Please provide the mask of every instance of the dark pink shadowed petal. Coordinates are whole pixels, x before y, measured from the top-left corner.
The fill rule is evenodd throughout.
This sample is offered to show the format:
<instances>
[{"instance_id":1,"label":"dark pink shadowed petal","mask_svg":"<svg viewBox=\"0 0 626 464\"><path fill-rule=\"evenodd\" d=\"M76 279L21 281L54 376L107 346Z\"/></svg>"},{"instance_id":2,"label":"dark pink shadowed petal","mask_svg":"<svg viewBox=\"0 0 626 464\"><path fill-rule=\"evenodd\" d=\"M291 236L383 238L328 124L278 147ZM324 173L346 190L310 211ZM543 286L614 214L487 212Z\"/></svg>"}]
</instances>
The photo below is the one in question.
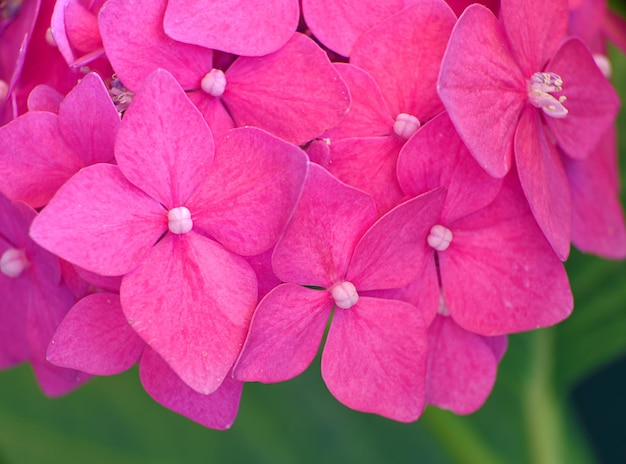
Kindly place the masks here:
<instances>
[{"instance_id":1,"label":"dark pink shadowed petal","mask_svg":"<svg viewBox=\"0 0 626 464\"><path fill-rule=\"evenodd\" d=\"M573 300L565 269L545 238L531 215L521 190L513 174L506 179L499 197L488 207L479 212L461 219L449 225L454 237L448 249L438 253L444 299L453 319L464 329L482 335L491 336L530 330L555 324L566 318L572 312Z\"/></svg>"},{"instance_id":2,"label":"dark pink shadowed petal","mask_svg":"<svg viewBox=\"0 0 626 464\"><path fill-rule=\"evenodd\" d=\"M524 75L530 77L533 73L543 70L546 63L553 55L561 41L566 36L569 13L567 0L556 0L548 2L541 0L526 0L522 2L511 0L501 0L500 17L514 56Z\"/></svg>"},{"instance_id":3,"label":"dark pink shadowed petal","mask_svg":"<svg viewBox=\"0 0 626 464\"><path fill-rule=\"evenodd\" d=\"M327 47L345 57L350 56L354 44L360 35L386 18L404 7L404 0L390 0L383 2L376 0L302 0L302 12L306 23L316 38Z\"/></svg>"},{"instance_id":4,"label":"dark pink shadowed petal","mask_svg":"<svg viewBox=\"0 0 626 464\"><path fill-rule=\"evenodd\" d=\"M122 312L118 295L107 293L97 293L85 297L76 304L65 317L57 329L47 351L47 360L60 367L73 368L93 375L111 375L120 373L128 369L138 361L145 345L143 341L133 330Z\"/></svg>"},{"instance_id":5,"label":"dark pink shadowed petal","mask_svg":"<svg viewBox=\"0 0 626 464\"><path fill-rule=\"evenodd\" d=\"M329 287L344 276L356 243L377 217L374 203L370 196L341 182L319 166L311 164L303 192L285 233L276 245L272 259L273 267L276 274L282 281L325 287Z\"/></svg>"},{"instance_id":6,"label":"dark pink shadowed petal","mask_svg":"<svg viewBox=\"0 0 626 464\"><path fill-rule=\"evenodd\" d=\"M458 325L450 317L438 316L428 330L428 348L429 356L427 380L427 402L440 408L451 410L457 414L470 414L482 406L492 389L495 381L498 361L492 349L485 341L484 337L465 330Z\"/></svg>"},{"instance_id":7,"label":"dark pink shadowed petal","mask_svg":"<svg viewBox=\"0 0 626 464\"><path fill-rule=\"evenodd\" d=\"M259 129L248 127L233 130L220 140L210 172L202 180L202 184L189 200L188 206L195 216L194 225L237 254L249 256L261 253L273 246L282 232L300 196L308 167L307 157L301 149Z\"/></svg>"},{"instance_id":8,"label":"dark pink shadowed petal","mask_svg":"<svg viewBox=\"0 0 626 464\"><path fill-rule=\"evenodd\" d=\"M493 176L501 178L509 171L513 160L513 140L520 113L528 99L528 93L526 79L510 55L501 26L488 8L478 5L472 5L466 9L454 27L441 67L438 84L439 94L447 111L459 134L478 163Z\"/></svg>"},{"instance_id":9,"label":"dark pink shadowed petal","mask_svg":"<svg viewBox=\"0 0 626 464\"><path fill-rule=\"evenodd\" d=\"M92 378L92 376L75 370L61 368L53 365L48 362L37 359L38 360L31 360L30 363L40 388L45 395L52 398L59 397L65 395L79 387Z\"/></svg>"},{"instance_id":10,"label":"dark pink shadowed petal","mask_svg":"<svg viewBox=\"0 0 626 464\"><path fill-rule=\"evenodd\" d=\"M104 276L90 272L78 266L72 266L76 273L89 285L101 290L112 293L119 293L122 277L120 276Z\"/></svg>"},{"instance_id":11,"label":"dark pink shadowed petal","mask_svg":"<svg viewBox=\"0 0 626 464\"><path fill-rule=\"evenodd\" d=\"M258 280L259 287L258 291L259 295L259 299L262 299L268 292L281 283L281 282L276 276L273 271L271 263L271 257L273 253L273 247L262 254L245 257L245 258L254 270Z\"/></svg>"},{"instance_id":12,"label":"dark pink shadowed petal","mask_svg":"<svg viewBox=\"0 0 626 464\"><path fill-rule=\"evenodd\" d=\"M299 12L298 2L294 0L221 0L217 2L210 0L198 0L192 3L182 0L169 0L164 20L165 31L173 39L244 56L261 56L274 52L284 45L294 33L298 24Z\"/></svg>"},{"instance_id":13,"label":"dark pink shadowed petal","mask_svg":"<svg viewBox=\"0 0 626 464\"><path fill-rule=\"evenodd\" d=\"M361 297L356 305L346 310L336 309L322 356L322 375L327 386L335 398L347 406L358 411L374 413L402 422L415 421L423 412L427 350L427 333L421 314L414 306L400 301Z\"/></svg>"},{"instance_id":14,"label":"dark pink shadowed petal","mask_svg":"<svg viewBox=\"0 0 626 464\"><path fill-rule=\"evenodd\" d=\"M200 88L200 81L212 67L212 51L205 48L174 41L163 32L163 17L167 0L138 0L131 2L124 0L109 0L101 10L98 19L105 52L117 74L126 87L132 90L136 90L144 78L156 68L168 69L185 90ZM134 23L132 27L128 27L128 19L133 17L141 11L141 20Z\"/></svg>"},{"instance_id":15,"label":"dark pink shadowed petal","mask_svg":"<svg viewBox=\"0 0 626 464\"><path fill-rule=\"evenodd\" d=\"M446 187L447 193L441 217L442 224L449 222L481 209L493 201L501 187L501 180L491 177L478 165L461 140L446 113L442 113L424 125L403 147L398 158L398 180L405 194L415 196L441 186Z\"/></svg>"},{"instance_id":16,"label":"dark pink shadowed petal","mask_svg":"<svg viewBox=\"0 0 626 464\"><path fill-rule=\"evenodd\" d=\"M194 191L204 182L210 171L214 152L213 137L201 114L186 96L183 90L169 73L163 70L156 70L147 77L135 96L132 104L125 113L115 144L116 159L121 170L129 181L159 201L168 209L175 208L185 204Z\"/></svg>"},{"instance_id":17,"label":"dark pink shadowed petal","mask_svg":"<svg viewBox=\"0 0 626 464\"><path fill-rule=\"evenodd\" d=\"M571 205L571 196L567 178L562 163L555 147L548 139L541 124L540 117L535 108L528 105L522 114L515 138L515 146L517 169L520 181L534 217L558 256L564 261L568 258L570 248L572 216Z\"/></svg>"},{"instance_id":18,"label":"dark pink shadowed petal","mask_svg":"<svg viewBox=\"0 0 626 464\"><path fill-rule=\"evenodd\" d=\"M59 130L67 144L81 157L85 165L108 162L112 161L115 136L120 123L120 118L105 85L99 75L95 73L90 73L81 79L77 86L71 91L59 105Z\"/></svg>"},{"instance_id":19,"label":"dark pink shadowed petal","mask_svg":"<svg viewBox=\"0 0 626 464\"><path fill-rule=\"evenodd\" d=\"M258 127L297 145L305 143L335 126L347 114L350 104L350 96L346 85L330 62L327 56L314 41L301 34L297 33L279 50L269 55L256 58L242 57L236 60L226 72L227 83L222 99L237 125L242 126L249 125Z\"/></svg>"},{"instance_id":20,"label":"dark pink shadowed petal","mask_svg":"<svg viewBox=\"0 0 626 464\"><path fill-rule=\"evenodd\" d=\"M382 136L393 134L394 117L389 110L377 83L367 72L353 65L344 63L334 63L335 67L346 83L350 91L352 104L348 113L335 127L325 133L324 137L333 141L346 138Z\"/></svg>"},{"instance_id":21,"label":"dark pink shadowed petal","mask_svg":"<svg viewBox=\"0 0 626 464\"><path fill-rule=\"evenodd\" d=\"M255 311L244 347L234 369L235 376L238 380L271 383L288 380L302 373L310 364L318 351L334 302L329 292L325 290L316 290L285 282L269 292L259 304Z\"/></svg>"},{"instance_id":22,"label":"dark pink shadowed petal","mask_svg":"<svg viewBox=\"0 0 626 464\"><path fill-rule=\"evenodd\" d=\"M568 114L563 118L545 118L546 122L558 145L567 154L575 159L585 159L597 145L606 132L615 121L620 105L619 97L609 81L604 76L597 66L593 58L584 44L577 39L572 38L565 42L558 50L555 56L547 66L546 70L558 74L563 80L563 93L567 98L563 104L568 109Z\"/></svg>"},{"instance_id":23,"label":"dark pink shadowed petal","mask_svg":"<svg viewBox=\"0 0 626 464\"><path fill-rule=\"evenodd\" d=\"M92 272L107 275L122 275L135 268L143 259L158 239L168 229L167 212L159 203L131 184L125 179L117 166L98 164L82 169L61 188L53 200L32 223L31 237L40 245L63 258Z\"/></svg>"},{"instance_id":24,"label":"dark pink shadowed petal","mask_svg":"<svg viewBox=\"0 0 626 464\"><path fill-rule=\"evenodd\" d=\"M67 3L65 10L65 29L71 46L79 52L86 54L102 48L102 42L98 26L97 11L90 10L77 1L71 1Z\"/></svg>"},{"instance_id":25,"label":"dark pink shadowed petal","mask_svg":"<svg viewBox=\"0 0 626 464\"><path fill-rule=\"evenodd\" d=\"M392 134L392 136L343 139L330 144L330 160L328 164L328 170L344 182L372 195L376 203L378 213L383 214L399 203L404 195L398 183L396 173L397 158L404 141Z\"/></svg>"},{"instance_id":26,"label":"dark pink shadowed petal","mask_svg":"<svg viewBox=\"0 0 626 464\"><path fill-rule=\"evenodd\" d=\"M378 220L363 236L355 248L345 279L351 282L361 291L403 287L415 279L424 267L424 259L431 256L427 246L427 239L430 230L440 216L445 196L445 189L440 188L409 200L397 206Z\"/></svg>"},{"instance_id":27,"label":"dark pink shadowed petal","mask_svg":"<svg viewBox=\"0 0 626 464\"><path fill-rule=\"evenodd\" d=\"M219 98L207 98L207 94L201 90L187 92L187 95L202 114L210 129L216 141L226 134L228 130L236 127L234 122Z\"/></svg>"},{"instance_id":28,"label":"dark pink shadowed petal","mask_svg":"<svg viewBox=\"0 0 626 464\"><path fill-rule=\"evenodd\" d=\"M442 57L456 18L453 12L445 2L440 0L423 0L391 16L363 34L356 43L349 61L362 68L372 75L380 87L394 117L401 113L407 113L417 117L421 121L426 121L442 111L443 107L436 91L436 83Z\"/></svg>"},{"instance_id":29,"label":"dark pink shadowed petal","mask_svg":"<svg viewBox=\"0 0 626 464\"><path fill-rule=\"evenodd\" d=\"M53 88L43 84L35 87L33 89L30 93L27 101L28 111L46 111L58 114L59 107L64 98L63 95Z\"/></svg>"},{"instance_id":30,"label":"dark pink shadowed petal","mask_svg":"<svg viewBox=\"0 0 626 464\"><path fill-rule=\"evenodd\" d=\"M148 256L136 270L124 276L120 292L123 311L134 329L150 347L157 351L188 386L200 393L209 394L219 387L234 363L243 344L253 310L257 302L257 281L253 270L244 259L227 251L215 242L191 231L181 235L169 233L153 248Z\"/></svg>"},{"instance_id":31,"label":"dark pink shadowed petal","mask_svg":"<svg viewBox=\"0 0 626 464\"><path fill-rule=\"evenodd\" d=\"M143 387L150 396L161 405L202 425L213 429L222 430L228 429L234 421L238 411L243 384L227 377L221 385L214 393L207 395L196 392L186 385L155 351L147 348L141 358L139 375Z\"/></svg>"},{"instance_id":32,"label":"dark pink shadowed petal","mask_svg":"<svg viewBox=\"0 0 626 464\"><path fill-rule=\"evenodd\" d=\"M587 160L578 161L562 156L571 191L572 199L572 243L583 252L596 254L609 259L626 259L626 229L623 210L619 200L619 187L614 175L618 173L615 130L611 128Z\"/></svg>"},{"instance_id":33,"label":"dark pink shadowed petal","mask_svg":"<svg viewBox=\"0 0 626 464\"><path fill-rule=\"evenodd\" d=\"M626 19L613 11L609 10L604 18L603 31L608 40L610 41L622 51L622 53L626 53Z\"/></svg>"}]
</instances>

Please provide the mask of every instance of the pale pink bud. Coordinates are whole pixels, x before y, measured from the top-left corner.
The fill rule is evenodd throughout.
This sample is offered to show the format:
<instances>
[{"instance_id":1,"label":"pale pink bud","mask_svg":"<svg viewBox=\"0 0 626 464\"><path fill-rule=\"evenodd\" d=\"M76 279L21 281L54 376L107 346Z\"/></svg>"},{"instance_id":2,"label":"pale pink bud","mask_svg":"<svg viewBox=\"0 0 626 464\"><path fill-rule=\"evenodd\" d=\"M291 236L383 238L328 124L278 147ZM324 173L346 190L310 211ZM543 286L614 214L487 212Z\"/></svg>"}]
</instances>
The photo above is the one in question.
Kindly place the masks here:
<instances>
[{"instance_id":1,"label":"pale pink bud","mask_svg":"<svg viewBox=\"0 0 626 464\"><path fill-rule=\"evenodd\" d=\"M20 249L10 248L3 253L0 259L0 271L6 276L15 278L22 274L22 273L30 264L26 257L24 250Z\"/></svg>"},{"instance_id":2,"label":"pale pink bud","mask_svg":"<svg viewBox=\"0 0 626 464\"><path fill-rule=\"evenodd\" d=\"M606 78L609 79L612 75L612 66L607 56L602 54L594 54L593 57L596 64Z\"/></svg>"},{"instance_id":3,"label":"pale pink bud","mask_svg":"<svg viewBox=\"0 0 626 464\"><path fill-rule=\"evenodd\" d=\"M428 244L433 248L438 251L445 251L449 246L453 238L452 232L446 227L442 225L437 224L432 227L430 231L429 235L427 239Z\"/></svg>"},{"instance_id":4,"label":"pale pink bud","mask_svg":"<svg viewBox=\"0 0 626 464\"><path fill-rule=\"evenodd\" d=\"M395 134L404 139L408 139L420 128L421 124L418 118L412 115L405 113L401 113L397 115L397 116L393 126Z\"/></svg>"},{"instance_id":5,"label":"pale pink bud","mask_svg":"<svg viewBox=\"0 0 626 464\"><path fill-rule=\"evenodd\" d=\"M331 289L331 294L334 300L337 307L343 309L347 309L355 305L359 298L356 288L351 282L345 281L334 285Z\"/></svg>"},{"instance_id":6,"label":"pale pink bud","mask_svg":"<svg viewBox=\"0 0 626 464\"><path fill-rule=\"evenodd\" d=\"M183 234L187 233L192 230L193 226L193 222L190 211L186 207L180 206L181 207L174 208L168 211L168 227L170 231L175 234Z\"/></svg>"},{"instance_id":7,"label":"pale pink bud","mask_svg":"<svg viewBox=\"0 0 626 464\"><path fill-rule=\"evenodd\" d=\"M5 80L0 79L0 102L2 102L7 98L9 90L9 86Z\"/></svg>"},{"instance_id":8,"label":"pale pink bud","mask_svg":"<svg viewBox=\"0 0 626 464\"><path fill-rule=\"evenodd\" d=\"M215 97L219 97L223 95L227 83L226 78L224 72L216 68L214 68L206 74L201 81L201 87L203 91Z\"/></svg>"}]
</instances>

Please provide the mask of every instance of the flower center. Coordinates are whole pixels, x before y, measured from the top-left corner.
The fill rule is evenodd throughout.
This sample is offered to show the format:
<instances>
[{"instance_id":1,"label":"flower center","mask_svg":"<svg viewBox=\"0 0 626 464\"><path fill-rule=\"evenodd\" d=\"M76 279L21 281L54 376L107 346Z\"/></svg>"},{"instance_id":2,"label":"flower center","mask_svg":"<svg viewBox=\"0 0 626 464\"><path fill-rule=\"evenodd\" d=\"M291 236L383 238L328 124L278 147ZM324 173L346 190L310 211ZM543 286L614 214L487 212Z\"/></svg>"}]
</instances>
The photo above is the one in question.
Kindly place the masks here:
<instances>
[{"instance_id":1,"label":"flower center","mask_svg":"<svg viewBox=\"0 0 626 464\"><path fill-rule=\"evenodd\" d=\"M181 206L172 209L168 211L168 227L170 231L175 234L183 234L187 233L192 230L193 226L193 221L191 217L191 213L185 206Z\"/></svg>"},{"instance_id":2,"label":"flower center","mask_svg":"<svg viewBox=\"0 0 626 464\"><path fill-rule=\"evenodd\" d=\"M336 284L332 287L330 291L332 296L335 301L336 306L343 309L348 309L356 304L359 298L356 288L352 283L348 281L344 281Z\"/></svg>"},{"instance_id":3,"label":"flower center","mask_svg":"<svg viewBox=\"0 0 626 464\"><path fill-rule=\"evenodd\" d=\"M420 128L421 124L418 118L412 115L405 113L398 114L394 123L393 129L395 134L404 139L408 139Z\"/></svg>"},{"instance_id":4,"label":"flower center","mask_svg":"<svg viewBox=\"0 0 626 464\"><path fill-rule=\"evenodd\" d=\"M447 317L451 315L450 314L444 299L443 294L440 294L439 303L438 307L437 312L439 315Z\"/></svg>"},{"instance_id":5,"label":"flower center","mask_svg":"<svg viewBox=\"0 0 626 464\"><path fill-rule=\"evenodd\" d=\"M227 81L224 72L216 68L214 68L206 74L201 81L201 87L203 91L215 97L221 97L224 93Z\"/></svg>"},{"instance_id":6,"label":"flower center","mask_svg":"<svg viewBox=\"0 0 626 464\"><path fill-rule=\"evenodd\" d=\"M133 92L126 88L116 74L114 74L111 81L110 86L109 93L112 99L116 109L118 113L121 117L132 102L135 95Z\"/></svg>"},{"instance_id":7,"label":"flower center","mask_svg":"<svg viewBox=\"0 0 626 464\"><path fill-rule=\"evenodd\" d=\"M0 271L6 276L15 278L22 274L23 271L28 268L30 264L25 254L24 250L20 249L10 248L4 252L0 258Z\"/></svg>"},{"instance_id":8,"label":"flower center","mask_svg":"<svg viewBox=\"0 0 626 464\"><path fill-rule=\"evenodd\" d=\"M453 238L452 232L446 227L442 225L437 224L432 227L429 234L427 238L427 243L433 248L438 251L445 251L449 246Z\"/></svg>"},{"instance_id":9,"label":"flower center","mask_svg":"<svg viewBox=\"0 0 626 464\"><path fill-rule=\"evenodd\" d=\"M547 115L554 118L563 118L568 114L568 110L561 104L566 101L566 97L562 95L557 98L550 93L561 92L562 88L563 82L560 76L554 73L537 72L533 74L529 82L528 89L529 102L534 106L541 109Z\"/></svg>"}]
</instances>

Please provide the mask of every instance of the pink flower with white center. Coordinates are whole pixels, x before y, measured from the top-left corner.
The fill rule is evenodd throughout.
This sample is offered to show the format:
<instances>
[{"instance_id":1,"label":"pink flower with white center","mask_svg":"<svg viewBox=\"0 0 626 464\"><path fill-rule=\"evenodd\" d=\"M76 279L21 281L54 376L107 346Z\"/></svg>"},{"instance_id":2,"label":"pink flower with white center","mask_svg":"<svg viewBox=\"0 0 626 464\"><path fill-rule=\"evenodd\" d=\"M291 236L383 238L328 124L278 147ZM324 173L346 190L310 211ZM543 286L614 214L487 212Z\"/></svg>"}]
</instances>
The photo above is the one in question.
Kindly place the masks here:
<instances>
[{"instance_id":1,"label":"pink flower with white center","mask_svg":"<svg viewBox=\"0 0 626 464\"><path fill-rule=\"evenodd\" d=\"M479 164L494 177L502 177L508 173L515 158L520 181L531 210L541 229L559 257L565 261L569 253L572 213L570 187L555 144L569 157L580 160L588 158L614 120L620 105L616 93L598 68L592 56L578 39L565 39L568 19L568 8L566 0L547 2L536 0L521 2L502 0L499 20L486 8L476 5L467 8L456 24L442 63L438 86L440 96L459 134Z\"/></svg>"},{"instance_id":2,"label":"pink flower with white center","mask_svg":"<svg viewBox=\"0 0 626 464\"><path fill-rule=\"evenodd\" d=\"M269 292L261 301L255 311L245 344L234 370L235 377L243 381L279 382L296 376L308 367L319 348L329 316L334 313L322 357L322 376L329 389L338 400L352 408L406 422L416 420L424 408L424 380L426 364L426 328L421 311L407 302L370 296L373 291L403 287L419 273L424 264L419 252L428 234L428 224L434 220L441 206L443 191L437 190L399 205L376 222L377 214L371 196L340 182L321 167L312 164L301 199L283 236L275 247L272 262L275 273L284 282Z\"/></svg>"},{"instance_id":3,"label":"pink flower with white center","mask_svg":"<svg viewBox=\"0 0 626 464\"><path fill-rule=\"evenodd\" d=\"M215 152L211 132L202 117L170 74L160 69L151 74L139 89L121 124L115 144L116 165L98 164L82 169L60 189L32 226L31 235L38 243L67 260L89 271L105 275L123 275L120 294L123 311L133 328L150 347L154 349L189 387L203 394L212 393L222 384L239 352L257 299L257 281L253 270L242 256L259 254L271 248L280 235L300 193L307 168L306 156L300 149L255 128L236 129L220 140Z\"/></svg>"}]
</instances>

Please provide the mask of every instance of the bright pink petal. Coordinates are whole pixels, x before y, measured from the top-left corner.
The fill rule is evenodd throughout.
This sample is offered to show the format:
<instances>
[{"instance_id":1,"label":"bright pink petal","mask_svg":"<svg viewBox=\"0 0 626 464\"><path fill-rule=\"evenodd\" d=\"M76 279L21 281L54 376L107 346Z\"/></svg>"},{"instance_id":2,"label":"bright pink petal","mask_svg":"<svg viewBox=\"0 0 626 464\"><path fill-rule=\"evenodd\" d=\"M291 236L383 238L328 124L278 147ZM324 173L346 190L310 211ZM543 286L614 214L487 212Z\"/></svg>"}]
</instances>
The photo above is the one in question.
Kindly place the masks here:
<instances>
[{"instance_id":1,"label":"bright pink petal","mask_svg":"<svg viewBox=\"0 0 626 464\"><path fill-rule=\"evenodd\" d=\"M235 376L238 380L271 383L288 380L302 373L310 364L317 353L334 303L330 294L324 290L314 290L294 284L286 283L280 285L268 293L266 297L260 302L255 311L244 347L234 369Z\"/></svg>"},{"instance_id":2,"label":"bright pink petal","mask_svg":"<svg viewBox=\"0 0 626 464\"><path fill-rule=\"evenodd\" d=\"M524 75L529 77L534 73L543 70L543 66L553 55L561 41L566 35L569 16L567 0L556 0L547 2L542 0L526 0L522 2L511 0L501 0L500 17L514 56Z\"/></svg>"},{"instance_id":3,"label":"bright pink petal","mask_svg":"<svg viewBox=\"0 0 626 464\"><path fill-rule=\"evenodd\" d=\"M563 260L567 259L570 247L572 218L570 190L563 166L555 147L549 140L543 129L536 109L528 105L522 114L515 137L515 147L517 168L520 181L534 217L558 256Z\"/></svg>"},{"instance_id":4,"label":"bright pink petal","mask_svg":"<svg viewBox=\"0 0 626 464\"><path fill-rule=\"evenodd\" d=\"M404 2L400 0L391 0L383 2L376 0L302 0L303 15L308 26L317 39L330 49L346 57L350 56L354 44L360 35L386 18L404 7Z\"/></svg>"},{"instance_id":5,"label":"bright pink petal","mask_svg":"<svg viewBox=\"0 0 626 464\"><path fill-rule=\"evenodd\" d=\"M113 146L117 130L120 124L120 118L108 92L101 78L95 73L90 73L81 79L78 85L68 94L59 107L59 130L66 142L82 159L85 165L108 162L113 159Z\"/></svg>"},{"instance_id":6,"label":"bright pink petal","mask_svg":"<svg viewBox=\"0 0 626 464\"><path fill-rule=\"evenodd\" d=\"M422 413L424 406L425 375L427 352L427 335L421 313L412 305L399 301L361 297L356 305L349 309L335 311L322 356L322 375L328 388L337 399L348 407L364 412L375 413L402 422L415 421Z\"/></svg>"},{"instance_id":7,"label":"bright pink petal","mask_svg":"<svg viewBox=\"0 0 626 464\"><path fill-rule=\"evenodd\" d=\"M102 43L98 26L98 22L96 14L83 6L80 2L71 1L67 3L65 10L65 28L70 44L78 51L85 54L102 48Z\"/></svg>"},{"instance_id":8,"label":"bright pink petal","mask_svg":"<svg viewBox=\"0 0 626 464\"><path fill-rule=\"evenodd\" d=\"M0 176L2 180L0 188L3 194L13 200L21 200L36 208L45 205L64 182L83 166L82 160L64 141L59 131L57 114L45 112L30 112L0 128Z\"/></svg>"},{"instance_id":9,"label":"bright pink petal","mask_svg":"<svg viewBox=\"0 0 626 464\"><path fill-rule=\"evenodd\" d=\"M65 259L90 271L105 275L122 275L133 269L141 262L157 240L167 229L167 214L161 205L128 182L123 176L116 165L98 164L83 169L62 187L52 201L33 222L30 235L38 244Z\"/></svg>"},{"instance_id":10,"label":"bright pink petal","mask_svg":"<svg viewBox=\"0 0 626 464\"><path fill-rule=\"evenodd\" d=\"M58 114L60 105L64 98L64 96L53 88L43 84L35 86L29 94L27 102L28 111L46 111Z\"/></svg>"},{"instance_id":11,"label":"bright pink petal","mask_svg":"<svg viewBox=\"0 0 626 464\"><path fill-rule=\"evenodd\" d=\"M123 311L136 332L160 355L188 386L200 393L209 394L217 389L228 374L240 351L257 298L257 281L254 272L244 259L227 251L215 242L198 234L191 232L183 235L167 234L154 248L142 264L133 272L124 276L120 292Z\"/></svg>"},{"instance_id":12,"label":"bright pink petal","mask_svg":"<svg viewBox=\"0 0 626 464\"><path fill-rule=\"evenodd\" d=\"M355 248L345 279L353 283L360 291L403 287L415 279L424 267L424 259L431 256L426 240L430 230L439 217L445 196L445 189L437 189L402 203L379 219L364 235Z\"/></svg>"},{"instance_id":13,"label":"bright pink petal","mask_svg":"<svg viewBox=\"0 0 626 464\"><path fill-rule=\"evenodd\" d=\"M199 186L204 182L210 171L214 150L213 137L201 114L186 96L183 90L167 71L157 70L150 74L137 92L131 105L126 112L115 143L116 159L121 170L129 181L159 201L168 209L182 206Z\"/></svg>"},{"instance_id":14,"label":"bright pink petal","mask_svg":"<svg viewBox=\"0 0 626 464\"><path fill-rule=\"evenodd\" d=\"M430 119L443 109L436 90L436 82L442 57L456 18L451 9L442 0L424 0L393 15L363 34L354 46L350 61L370 73L379 85L394 117L400 113L407 113L415 116L422 121Z\"/></svg>"},{"instance_id":15,"label":"bright pink petal","mask_svg":"<svg viewBox=\"0 0 626 464\"><path fill-rule=\"evenodd\" d=\"M447 111L459 134L480 165L495 177L503 177L510 169L513 159L513 139L519 116L528 98L527 84L520 70L510 55L501 26L488 8L478 5L473 5L467 8L454 27L441 67L438 85L439 94Z\"/></svg>"},{"instance_id":16,"label":"bright pink petal","mask_svg":"<svg viewBox=\"0 0 626 464\"><path fill-rule=\"evenodd\" d=\"M613 43L624 53L626 53L626 19L625 19L614 11L609 10L604 18L603 31L609 41Z\"/></svg>"},{"instance_id":17,"label":"bright pink petal","mask_svg":"<svg viewBox=\"0 0 626 464\"><path fill-rule=\"evenodd\" d=\"M228 429L234 421L237 414L242 391L243 383L227 378L215 392L209 395L198 393L185 384L154 350L147 348L140 362L140 377L142 385L148 394L156 401L165 407L190 419L206 427L219 430Z\"/></svg>"},{"instance_id":18,"label":"bright pink petal","mask_svg":"<svg viewBox=\"0 0 626 464\"><path fill-rule=\"evenodd\" d=\"M408 195L415 196L441 186L446 187L447 191L441 222L445 223L479 210L492 202L501 188L501 181L490 176L477 164L459 137L447 114L443 113L427 123L404 145L398 158L398 180L404 192Z\"/></svg>"},{"instance_id":19,"label":"bright pink petal","mask_svg":"<svg viewBox=\"0 0 626 464\"><path fill-rule=\"evenodd\" d=\"M219 98L207 98L207 94L201 90L187 92L187 95L202 114L210 129L216 141L227 133L228 131L236 126L230 115Z\"/></svg>"},{"instance_id":20,"label":"bright pink petal","mask_svg":"<svg viewBox=\"0 0 626 464\"><path fill-rule=\"evenodd\" d=\"M344 182L372 195L376 203L378 213L383 214L399 203L404 195L398 183L396 173L397 158L404 141L398 137L392 136L345 139L330 143L330 160L328 166L328 170Z\"/></svg>"},{"instance_id":21,"label":"bright pink petal","mask_svg":"<svg viewBox=\"0 0 626 464\"><path fill-rule=\"evenodd\" d=\"M222 98L230 113L238 126L252 125L266 130L298 146L320 135L337 124L347 114L350 104L349 90L325 54L310 38L298 33L293 36L281 49L269 55L256 58L240 57L226 72L227 86Z\"/></svg>"},{"instance_id":22,"label":"bright pink petal","mask_svg":"<svg viewBox=\"0 0 626 464\"><path fill-rule=\"evenodd\" d=\"M244 56L261 56L274 52L284 45L294 33L298 24L299 12L298 2L293 0L221 0L217 2L212 0L198 0L192 3L182 0L169 0L164 21L165 30L169 36L177 40Z\"/></svg>"},{"instance_id":23,"label":"bright pink petal","mask_svg":"<svg viewBox=\"0 0 626 464\"><path fill-rule=\"evenodd\" d=\"M450 225L454 237L448 249L438 253L444 298L452 318L464 329L478 334L490 336L530 330L555 324L566 318L573 308L573 299L564 267L537 226L514 178L506 180L501 194L491 206Z\"/></svg>"},{"instance_id":24,"label":"bright pink petal","mask_svg":"<svg viewBox=\"0 0 626 464\"><path fill-rule=\"evenodd\" d=\"M615 181L615 174L618 173L615 131L610 130L587 160L581 161L572 160L567 157L562 157L569 182L572 198L572 242L579 249L584 252L596 254L611 259L626 259L626 228L623 209L619 201L619 187Z\"/></svg>"},{"instance_id":25,"label":"bright pink petal","mask_svg":"<svg viewBox=\"0 0 626 464\"><path fill-rule=\"evenodd\" d=\"M614 122L620 106L619 98L615 90L599 69L584 44L576 39L570 39L561 46L552 60L545 68L550 72L557 73L563 80L563 93L567 98L563 104L568 110L567 116L559 119L547 117L546 122L557 142L564 152L575 159L586 159Z\"/></svg>"},{"instance_id":26,"label":"bright pink petal","mask_svg":"<svg viewBox=\"0 0 626 464\"><path fill-rule=\"evenodd\" d=\"M351 256L356 244L363 234L376 219L376 213L373 201L370 196L341 182L317 165L311 165L302 195L291 220L283 236L276 245L272 260L275 273L282 281L324 287L328 287L344 276Z\"/></svg>"},{"instance_id":27,"label":"bright pink petal","mask_svg":"<svg viewBox=\"0 0 626 464\"><path fill-rule=\"evenodd\" d=\"M57 329L47 351L47 360L58 366L75 369L88 373L98 375L113 375L127 370L138 361L145 344L133 330L122 312L118 295L107 293L97 293L85 297L76 304L65 317Z\"/></svg>"},{"instance_id":28,"label":"bright pink petal","mask_svg":"<svg viewBox=\"0 0 626 464\"><path fill-rule=\"evenodd\" d=\"M276 242L290 217L302 190L308 166L307 157L301 149L256 128L240 128L230 132L220 140L210 172L204 179L200 189L190 198L188 206L194 215L194 226L202 230L233 252L248 256L264 252Z\"/></svg>"},{"instance_id":29,"label":"bright pink petal","mask_svg":"<svg viewBox=\"0 0 626 464\"><path fill-rule=\"evenodd\" d=\"M205 48L174 41L166 35L163 29L163 18L167 0L138 0L131 2L124 0L109 0L99 13L99 25L106 54L117 74L126 87L136 90L144 78L156 68L167 69L186 90L199 88L201 79L212 67L212 51ZM134 21L132 27L129 27L129 19L136 17L140 11L140 20Z\"/></svg>"},{"instance_id":30,"label":"bright pink petal","mask_svg":"<svg viewBox=\"0 0 626 464\"><path fill-rule=\"evenodd\" d=\"M458 325L449 317L438 316L428 330L429 351L429 358L427 380L427 402L441 408L450 410L458 414L469 414L480 408L487 398L493 387L496 376L498 362L490 346L486 343L485 338L465 330Z\"/></svg>"}]
</instances>

